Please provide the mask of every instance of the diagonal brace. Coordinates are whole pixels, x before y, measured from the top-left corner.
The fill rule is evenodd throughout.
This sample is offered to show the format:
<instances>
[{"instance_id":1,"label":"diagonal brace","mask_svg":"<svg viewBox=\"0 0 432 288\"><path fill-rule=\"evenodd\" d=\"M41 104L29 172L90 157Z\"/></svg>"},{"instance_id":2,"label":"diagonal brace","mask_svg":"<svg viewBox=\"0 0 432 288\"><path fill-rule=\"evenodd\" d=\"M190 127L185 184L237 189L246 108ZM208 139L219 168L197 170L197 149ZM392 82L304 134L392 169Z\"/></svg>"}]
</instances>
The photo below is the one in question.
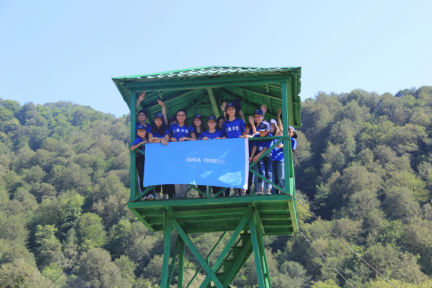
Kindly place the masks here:
<instances>
[{"instance_id":1,"label":"diagonal brace","mask_svg":"<svg viewBox=\"0 0 432 288\"><path fill-rule=\"evenodd\" d=\"M178 223L174 218L170 218L170 220L175 229L179 234L194 255L197 259L203 268L207 273L207 274L215 284L217 288L223 288L222 284L216 275L209 266L206 261L202 256L200 252L197 250L195 246L187 235L183 230Z\"/></svg>"}]
</instances>

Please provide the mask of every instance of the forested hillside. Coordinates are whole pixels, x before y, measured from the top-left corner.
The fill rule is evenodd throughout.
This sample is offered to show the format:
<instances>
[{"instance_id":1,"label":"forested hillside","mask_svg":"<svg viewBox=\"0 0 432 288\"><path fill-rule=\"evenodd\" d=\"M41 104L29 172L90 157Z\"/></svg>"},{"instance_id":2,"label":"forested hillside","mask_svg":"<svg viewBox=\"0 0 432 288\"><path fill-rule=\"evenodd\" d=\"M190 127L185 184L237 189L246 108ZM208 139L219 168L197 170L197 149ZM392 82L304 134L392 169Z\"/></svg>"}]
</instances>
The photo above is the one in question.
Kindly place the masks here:
<instances>
[{"instance_id":1,"label":"forested hillside","mask_svg":"<svg viewBox=\"0 0 432 288\"><path fill-rule=\"evenodd\" d=\"M144 241L145 227L125 208L88 248L84 249L117 211L127 202L129 193L129 115L119 118L68 102L62 102L39 105L28 103L22 107L17 101L0 99L0 287L46 287L79 255L79 260L50 287L156 287L160 280L163 246L162 233L150 234ZM302 103L302 127L298 133L298 148L294 155L297 193L304 203L359 254L398 287L432 287L432 87L424 86L418 89L404 89L393 95L355 90L350 93L334 94L320 93ZM350 287L320 256L300 234L265 237L272 287ZM301 230L317 249L356 287L391 287L344 246L304 209L298 204ZM233 284L237 287L257 287L254 263L249 260ZM208 253L221 234L215 233L191 237L203 256ZM186 249L186 284L200 265ZM218 248L210 260L214 261L222 248ZM199 287L197 281L190 287Z\"/></svg>"}]
</instances>

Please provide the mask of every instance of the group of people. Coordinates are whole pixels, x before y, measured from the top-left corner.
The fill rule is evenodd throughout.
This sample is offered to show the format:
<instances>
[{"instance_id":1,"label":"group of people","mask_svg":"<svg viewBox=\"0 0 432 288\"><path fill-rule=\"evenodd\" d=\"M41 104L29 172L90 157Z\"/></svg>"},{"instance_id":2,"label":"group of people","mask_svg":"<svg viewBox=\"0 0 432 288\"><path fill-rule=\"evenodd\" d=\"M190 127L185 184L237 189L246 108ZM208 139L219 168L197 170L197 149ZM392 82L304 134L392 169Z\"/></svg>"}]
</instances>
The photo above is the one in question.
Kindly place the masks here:
<instances>
[{"instance_id":1,"label":"group of people","mask_svg":"<svg viewBox=\"0 0 432 288\"><path fill-rule=\"evenodd\" d=\"M267 110L265 104L254 111L254 116L249 116L249 123L245 123L243 114L239 107L239 103L235 101L226 105L225 101L221 107L224 112L224 117L207 116L207 130L203 118L200 114L193 115L193 124L188 126L188 118L186 110L182 109L178 110L174 116L167 118L165 104L159 99L158 102L162 108L162 112L155 115L151 124L147 124L147 113L143 110L137 111L136 138L131 145L131 150L140 149L143 153L136 152L136 165L138 172L138 179L140 191L144 191L143 182L145 166L145 143L161 143L166 146L170 142L238 138L252 139L250 138L279 136L283 135L283 128L281 118L281 108L277 112L277 120L264 121L264 116ZM260 160L260 156L273 146L277 140L249 141L249 163L259 162L252 167L258 173L283 189L285 188L284 161L284 148L282 142ZM188 184L168 184L158 186L141 199L146 200L176 198L187 198ZM255 195L276 194L277 190L264 180L250 172L249 176L248 189L235 189L234 196L243 196L250 195L252 184L255 184ZM293 153L297 146L297 135L293 127L289 126L288 132L291 139L291 147ZM221 189L225 190L218 194L226 197L231 196L231 190L220 187L212 187L213 193L218 193ZM137 102L136 107L145 99L145 93L141 93ZM198 185L197 190L206 191L206 186ZM237 111L241 119L235 117ZM163 197L160 195L163 190Z\"/></svg>"}]
</instances>

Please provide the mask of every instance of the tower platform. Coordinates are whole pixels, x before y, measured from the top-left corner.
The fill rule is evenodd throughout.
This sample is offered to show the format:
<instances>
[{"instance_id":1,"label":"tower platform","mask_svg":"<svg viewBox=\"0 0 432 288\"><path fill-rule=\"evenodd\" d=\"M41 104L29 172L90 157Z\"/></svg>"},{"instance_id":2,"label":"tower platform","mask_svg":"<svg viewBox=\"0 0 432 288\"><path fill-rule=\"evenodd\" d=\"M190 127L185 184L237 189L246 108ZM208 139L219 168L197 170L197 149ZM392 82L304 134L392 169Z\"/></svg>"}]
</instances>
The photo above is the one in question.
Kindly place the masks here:
<instances>
[{"instance_id":1,"label":"tower platform","mask_svg":"<svg viewBox=\"0 0 432 288\"><path fill-rule=\"evenodd\" d=\"M175 218L182 229L188 234L206 233L232 231L236 229L244 214L252 208L258 212L261 229L264 235L290 235L297 230L296 217L296 213L292 197L288 195L256 195L252 196L226 197L208 199L204 198L173 199L167 200L149 200L129 203L128 207L139 220L151 231L164 231L164 215L168 214ZM248 224L245 225L244 230L249 230Z\"/></svg>"}]
</instances>

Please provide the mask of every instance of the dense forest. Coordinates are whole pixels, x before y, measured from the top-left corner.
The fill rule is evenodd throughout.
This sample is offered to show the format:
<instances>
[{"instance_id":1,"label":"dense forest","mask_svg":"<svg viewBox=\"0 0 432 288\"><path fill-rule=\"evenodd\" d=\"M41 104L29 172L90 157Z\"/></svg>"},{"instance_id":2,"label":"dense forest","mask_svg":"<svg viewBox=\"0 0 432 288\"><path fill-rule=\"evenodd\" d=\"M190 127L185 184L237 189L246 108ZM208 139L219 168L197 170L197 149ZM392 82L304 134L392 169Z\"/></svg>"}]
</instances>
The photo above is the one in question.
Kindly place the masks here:
<instances>
[{"instance_id":1,"label":"dense forest","mask_svg":"<svg viewBox=\"0 0 432 288\"><path fill-rule=\"evenodd\" d=\"M144 240L146 229L126 208L114 219L87 249L89 243L129 199L129 115L117 118L71 102L61 102L38 105L27 103L21 106L17 101L0 99L0 287L47 287L78 256L78 261L60 277L52 287L158 287L161 272L163 241L161 232L149 234ZM350 93L335 94L320 93L302 103L302 128L298 130L298 148L294 155L297 193L302 202L360 255L398 287L432 287L432 86L400 90L394 95L355 90ZM300 234L265 237L272 287L314 288L350 287ZM354 287L391 287L331 234L299 204L300 229L317 249L331 262ZM233 283L235 287L257 287L254 263L250 258ZM220 233L191 236L197 247L205 256L219 238ZM199 265L191 253L186 249L185 282L191 279ZM221 249L221 244L209 261L214 261ZM191 287L198 287L201 274ZM177 278L174 274L173 288Z\"/></svg>"}]
</instances>

